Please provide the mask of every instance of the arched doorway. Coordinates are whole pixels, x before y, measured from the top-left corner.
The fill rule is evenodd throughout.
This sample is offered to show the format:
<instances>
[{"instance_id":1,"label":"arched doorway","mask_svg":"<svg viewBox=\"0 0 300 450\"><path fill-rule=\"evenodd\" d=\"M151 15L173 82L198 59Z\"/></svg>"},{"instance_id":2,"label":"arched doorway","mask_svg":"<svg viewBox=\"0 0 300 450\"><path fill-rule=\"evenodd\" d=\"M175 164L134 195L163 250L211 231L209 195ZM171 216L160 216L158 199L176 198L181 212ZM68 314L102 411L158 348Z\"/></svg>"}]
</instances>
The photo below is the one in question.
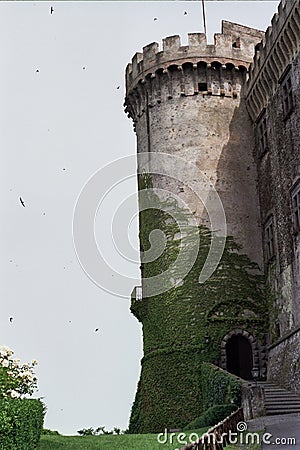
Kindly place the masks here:
<instances>
[{"instance_id":1,"label":"arched doorway","mask_svg":"<svg viewBox=\"0 0 300 450\"><path fill-rule=\"evenodd\" d=\"M231 336L226 345L226 349L227 371L240 377L246 380L251 380L252 376L251 371L253 367L253 356L251 344L247 338L240 334L235 335Z\"/></svg>"}]
</instances>

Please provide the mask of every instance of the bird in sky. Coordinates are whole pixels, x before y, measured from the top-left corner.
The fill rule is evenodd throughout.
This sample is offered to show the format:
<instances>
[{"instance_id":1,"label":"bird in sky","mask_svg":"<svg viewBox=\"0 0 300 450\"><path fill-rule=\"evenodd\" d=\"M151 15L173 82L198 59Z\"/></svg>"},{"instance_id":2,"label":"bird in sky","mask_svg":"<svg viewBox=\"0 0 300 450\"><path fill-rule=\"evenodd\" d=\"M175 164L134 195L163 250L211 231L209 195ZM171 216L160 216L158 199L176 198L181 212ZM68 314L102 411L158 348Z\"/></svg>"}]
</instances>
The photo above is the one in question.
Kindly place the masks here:
<instances>
[{"instance_id":1,"label":"bird in sky","mask_svg":"<svg viewBox=\"0 0 300 450\"><path fill-rule=\"evenodd\" d=\"M184 11L184 15L187 15L188 14L187 11Z\"/></svg>"},{"instance_id":2,"label":"bird in sky","mask_svg":"<svg viewBox=\"0 0 300 450\"><path fill-rule=\"evenodd\" d=\"M39 69L38 70L37 68L36 73L39 73Z\"/></svg>"},{"instance_id":3,"label":"bird in sky","mask_svg":"<svg viewBox=\"0 0 300 450\"><path fill-rule=\"evenodd\" d=\"M21 196L19 199L21 204L22 204L23 207L25 207L25 204Z\"/></svg>"},{"instance_id":4,"label":"bird in sky","mask_svg":"<svg viewBox=\"0 0 300 450\"><path fill-rule=\"evenodd\" d=\"M117 90L120 89L120 86L117 86Z\"/></svg>"},{"instance_id":5,"label":"bird in sky","mask_svg":"<svg viewBox=\"0 0 300 450\"><path fill-rule=\"evenodd\" d=\"M51 6L50 10L50 14L53 14L54 10L53 6Z\"/></svg>"},{"instance_id":6,"label":"bird in sky","mask_svg":"<svg viewBox=\"0 0 300 450\"><path fill-rule=\"evenodd\" d=\"M83 70L87 69L85 68L87 67L83 67Z\"/></svg>"},{"instance_id":7,"label":"bird in sky","mask_svg":"<svg viewBox=\"0 0 300 450\"><path fill-rule=\"evenodd\" d=\"M156 17L152 20L157 21L158 19Z\"/></svg>"},{"instance_id":8,"label":"bird in sky","mask_svg":"<svg viewBox=\"0 0 300 450\"><path fill-rule=\"evenodd\" d=\"M97 328L96 327L95 332L98 332L99 330L99 328Z\"/></svg>"},{"instance_id":9,"label":"bird in sky","mask_svg":"<svg viewBox=\"0 0 300 450\"><path fill-rule=\"evenodd\" d=\"M9 320L11 324L13 321L13 317L10 317Z\"/></svg>"}]
</instances>

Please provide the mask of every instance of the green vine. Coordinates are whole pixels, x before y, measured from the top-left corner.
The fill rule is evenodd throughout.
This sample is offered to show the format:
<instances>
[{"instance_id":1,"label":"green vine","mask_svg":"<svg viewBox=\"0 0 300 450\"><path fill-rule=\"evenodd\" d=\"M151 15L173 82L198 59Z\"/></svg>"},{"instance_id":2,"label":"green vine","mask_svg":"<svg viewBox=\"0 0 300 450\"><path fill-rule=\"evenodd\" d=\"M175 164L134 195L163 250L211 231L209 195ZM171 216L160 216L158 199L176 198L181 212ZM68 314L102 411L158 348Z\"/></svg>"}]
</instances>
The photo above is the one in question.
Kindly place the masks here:
<instances>
[{"instance_id":1,"label":"green vine","mask_svg":"<svg viewBox=\"0 0 300 450\"><path fill-rule=\"evenodd\" d=\"M200 246L195 263L180 285L171 288L162 294L132 302L131 310L143 325L143 337L144 353L140 382L135 402L133 406L129 429L135 432L158 432L166 428L180 428L200 415L206 407L207 400L203 400L203 372L201 368L204 362L219 364L221 343L224 336L236 328L242 328L258 338L263 346L265 339L265 332L268 327L267 320L268 305L262 277L259 273L257 265L241 252L241 248L231 236L227 238L223 255L216 271L204 284L199 284L198 279L209 251L213 232L201 224L196 231L199 238ZM150 249L149 234L156 229L160 229L166 236L164 252L156 259L148 263L142 263L142 272L145 279L164 273L174 263L173 279L180 279L183 270L188 262L188 250L183 256L183 263L178 267L174 264L181 249L192 249L195 244L195 228L189 227L191 215L169 199L160 200L151 188L153 183L150 175L145 173L139 177L139 188L147 191L142 193L155 208L141 210L140 216L140 237L141 249L145 251ZM185 223L185 235L180 237L179 232L181 223ZM179 218L177 224L172 218L169 210ZM231 384L230 391L233 396L235 387ZM162 280L167 287L169 282L167 278Z\"/></svg>"}]
</instances>

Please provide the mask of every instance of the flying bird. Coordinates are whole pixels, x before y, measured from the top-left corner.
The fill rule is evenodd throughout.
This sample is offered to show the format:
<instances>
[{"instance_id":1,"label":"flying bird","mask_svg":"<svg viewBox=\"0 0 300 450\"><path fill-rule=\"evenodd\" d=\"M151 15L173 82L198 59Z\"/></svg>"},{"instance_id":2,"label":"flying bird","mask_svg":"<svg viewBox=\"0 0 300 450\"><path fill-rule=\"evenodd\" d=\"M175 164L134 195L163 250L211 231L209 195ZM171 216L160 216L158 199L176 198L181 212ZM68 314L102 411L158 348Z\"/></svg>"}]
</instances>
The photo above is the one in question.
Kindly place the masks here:
<instances>
[{"instance_id":1,"label":"flying bird","mask_svg":"<svg viewBox=\"0 0 300 450\"><path fill-rule=\"evenodd\" d=\"M97 328L96 327L95 332L98 332L99 330L99 328Z\"/></svg>"},{"instance_id":2,"label":"flying bird","mask_svg":"<svg viewBox=\"0 0 300 450\"><path fill-rule=\"evenodd\" d=\"M187 11L184 11L184 15L187 15L188 14Z\"/></svg>"},{"instance_id":3,"label":"flying bird","mask_svg":"<svg viewBox=\"0 0 300 450\"><path fill-rule=\"evenodd\" d=\"M117 90L120 89L120 86L117 86Z\"/></svg>"},{"instance_id":4,"label":"flying bird","mask_svg":"<svg viewBox=\"0 0 300 450\"><path fill-rule=\"evenodd\" d=\"M36 73L39 73L39 69L38 70L37 68Z\"/></svg>"},{"instance_id":5,"label":"flying bird","mask_svg":"<svg viewBox=\"0 0 300 450\"><path fill-rule=\"evenodd\" d=\"M9 320L11 324L13 321L13 317L10 317Z\"/></svg>"},{"instance_id":6,"label":"flying bird","mask_svg":"<svg viewBox=\"0 0 300 450\"><path fill-rule=\"evenodd\" d=\"M158 19L156 17L152 20L157 21Z\"/></svg>"},{"instance_id":7,"label":"flying bird","mask_svg":"<svg viewBox=\"0 0 300 450\"><path fill-rule=\"evenodd\" d=\"M87 69L85 68L87 67L83 67L83 70Z\"/></svg>"},{"instance_id":8,"label":"flying bird","mask_svg":"<svg viewBox=\"0 0 300 450\"><path fill-rule=\"evenodd\" d=\"M22 204L23 207L25 207L25 204L22 198L20 197L19 199L21 204Z\"/></svg>"},{"instance_id":9,"label":"flying bird","mask_svg":"<svg viewBox=\"0 0 300 450\"><path fill-rule=\"evenodd\" d=\"M50 10L50 14L53 14L54 10L53 6L51 6Z\"/></svg>"}]
</instances>

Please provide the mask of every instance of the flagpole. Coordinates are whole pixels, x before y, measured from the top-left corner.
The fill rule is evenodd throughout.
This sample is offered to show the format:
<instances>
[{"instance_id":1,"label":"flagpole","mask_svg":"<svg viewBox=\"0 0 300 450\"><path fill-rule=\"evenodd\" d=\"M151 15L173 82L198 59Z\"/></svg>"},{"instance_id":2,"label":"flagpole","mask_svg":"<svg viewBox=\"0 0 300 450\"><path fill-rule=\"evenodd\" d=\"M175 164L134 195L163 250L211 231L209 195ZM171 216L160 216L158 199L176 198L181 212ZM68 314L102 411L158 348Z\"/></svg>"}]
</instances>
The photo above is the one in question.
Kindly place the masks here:
<instances>
[{"instance_id":1,"label":"flagpole","mask_svg":"<svg viewBox=\"0 0 300 450\"><path fill-rule=\"evenodd\" d=\"M203 19L204 31L205 35L207 35L206 24L205 6L205 0L202 0L202 5Z\"/></svg>"}]
</instances>

